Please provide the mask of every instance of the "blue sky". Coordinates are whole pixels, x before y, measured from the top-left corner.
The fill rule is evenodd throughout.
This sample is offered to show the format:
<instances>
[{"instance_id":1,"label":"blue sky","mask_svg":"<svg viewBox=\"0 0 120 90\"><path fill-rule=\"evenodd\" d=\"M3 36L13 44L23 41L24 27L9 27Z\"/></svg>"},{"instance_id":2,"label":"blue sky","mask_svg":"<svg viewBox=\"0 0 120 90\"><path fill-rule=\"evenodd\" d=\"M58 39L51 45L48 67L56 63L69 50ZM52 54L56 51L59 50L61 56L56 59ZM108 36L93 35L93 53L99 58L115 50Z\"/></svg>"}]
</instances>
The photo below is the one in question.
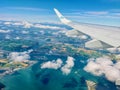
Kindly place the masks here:
<instances>
[{"instance_id":1,"label":"blue sky","mask_svg":"<svg viewBox=\"0 0 120 90\"><path fill-rule=\"evenodd\" d=\"M82 22L92 23L103 24L107 25L120 26L120 0L0 0L0 19L3 20L22 20L34 22L59 22L59 21L55 14L53 10L53 8L57 8L63 15L72 20Z\"/></svg>"}]
</instances>

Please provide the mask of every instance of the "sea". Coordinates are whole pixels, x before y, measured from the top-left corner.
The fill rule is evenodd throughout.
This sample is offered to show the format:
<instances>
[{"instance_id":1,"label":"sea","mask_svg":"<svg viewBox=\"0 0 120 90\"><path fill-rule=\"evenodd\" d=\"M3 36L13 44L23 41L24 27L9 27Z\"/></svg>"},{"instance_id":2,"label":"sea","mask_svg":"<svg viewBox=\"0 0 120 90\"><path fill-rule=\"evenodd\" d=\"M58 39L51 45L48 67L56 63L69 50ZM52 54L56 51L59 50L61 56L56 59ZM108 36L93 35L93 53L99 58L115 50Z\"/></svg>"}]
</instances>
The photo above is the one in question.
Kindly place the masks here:
<instances>
[{"instance_id":1,"label":"sea","mask_svg":"<svg viewBox=\"0 0 120 90\"><path fill-rule=\"evenodd\" d=\"M83 69L86 64L87 63L85 63L79 62L79 60L80 59L76 60L75 61L75 65L72 69L70 74L67 75L63 74L61 70L60 69L54 70L56 69L41 69L40 66L44 61L39 61L33 65L29 67L16 71L13 73L9 75L5 75L1 80L2 83L6 86L5 89L6 90L88 90L86 83L86 80L94 81L97 84L96 89L97 90L117 90L115 84L105 79L105 77L98 77L93 75L89 73L84 71ZM78 62L80 63L78 65ZM65 60L64 58L63 61Z\"/></svg>"}]
</instances>

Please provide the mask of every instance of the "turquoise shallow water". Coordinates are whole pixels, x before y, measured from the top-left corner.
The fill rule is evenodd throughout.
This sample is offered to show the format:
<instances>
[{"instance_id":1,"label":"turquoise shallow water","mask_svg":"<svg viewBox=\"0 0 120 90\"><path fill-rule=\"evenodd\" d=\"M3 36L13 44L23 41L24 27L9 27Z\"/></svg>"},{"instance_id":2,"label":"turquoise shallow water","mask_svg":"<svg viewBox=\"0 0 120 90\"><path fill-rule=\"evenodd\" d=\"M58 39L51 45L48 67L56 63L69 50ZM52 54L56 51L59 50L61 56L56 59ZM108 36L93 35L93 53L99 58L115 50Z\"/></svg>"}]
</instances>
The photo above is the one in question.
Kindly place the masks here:
<instances>
[{"instance_id":1,"label":"turquoise shallow water","mask_svg":"<svg viewBox=\"0 0 120 90\"><path fill-rule=\"evenodd\" d=\"M40 69L40 62L39 62L28 68L20 70L16 72L11 75L8 75L3 78L2 81L6 86L5 90L87 90L87 86L86 85L85 80L91 80L96 82L97 84L98 82L97 90L116 90L115 85L112 83L108 81L102 77L96 77L84 71L83 70L84 65L81 63L81 66L83 65L83 67L78 66L80 65L75 64L75 65L70 74L68 75L63 75L63 73L58 69L59 70L47 69ZM77 71L79 73L74 73ZM74 62L76 63L78 62Z\"/></svg>"}]
</instances>

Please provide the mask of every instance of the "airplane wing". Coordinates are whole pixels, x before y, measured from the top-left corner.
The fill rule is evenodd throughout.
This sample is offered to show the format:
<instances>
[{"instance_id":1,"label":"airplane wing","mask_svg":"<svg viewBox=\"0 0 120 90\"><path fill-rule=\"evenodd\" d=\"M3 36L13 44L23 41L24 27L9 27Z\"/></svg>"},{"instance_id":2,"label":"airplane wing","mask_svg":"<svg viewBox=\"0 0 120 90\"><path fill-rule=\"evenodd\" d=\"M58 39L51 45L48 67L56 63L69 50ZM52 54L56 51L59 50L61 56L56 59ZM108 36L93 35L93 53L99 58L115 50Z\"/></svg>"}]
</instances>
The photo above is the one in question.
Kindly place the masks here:
<instances>
[{"instance_id":1,"label":"airplane wing","mask_svg":"<svg viewBox=\"0 0 120 90\"><path fill-rule=\"evenodd\" d=\"M86 23L82 23L72 22L72 21L67 19L56 9L54 9L55 12L59 18L61 22L75 29L76 30L77 30L92 37L93 39L93 40L86 43L85 46L89 48L98 49L113 48L119 48L120 46L120 27L108 26L102 25L90 24Z\"/></svg>"}]
</instances>

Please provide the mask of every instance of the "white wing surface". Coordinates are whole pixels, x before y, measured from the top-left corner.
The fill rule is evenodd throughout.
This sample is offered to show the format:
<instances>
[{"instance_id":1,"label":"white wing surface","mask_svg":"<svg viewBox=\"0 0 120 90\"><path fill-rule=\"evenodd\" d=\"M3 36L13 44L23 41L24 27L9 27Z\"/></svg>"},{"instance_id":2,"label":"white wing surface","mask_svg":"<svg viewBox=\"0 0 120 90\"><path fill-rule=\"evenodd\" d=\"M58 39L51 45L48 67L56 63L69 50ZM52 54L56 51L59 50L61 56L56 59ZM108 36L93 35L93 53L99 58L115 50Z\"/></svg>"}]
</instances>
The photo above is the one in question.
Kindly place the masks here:
<instances>
[{"instance_id":1,"label":"white wing surface","mask_svg":"<svg viewBox=\"0 0 120 90\"><path fill-rule=\"evenodd\" d=\"M92 24L84 23L79 23L73 22L67 19L56 9L54 9L54 10L59 18L61 22L79 31L90 36L94 39L96 40L91 41L86 44L87 46L91 46L92 42L93 44L92 48L93 46L97 46L100 48L109 48L113 47L116 48L120 47L120 27L109 26L101 25ZM98 46L99 44L101 46Z\"/></svg>"}]
</instances>

